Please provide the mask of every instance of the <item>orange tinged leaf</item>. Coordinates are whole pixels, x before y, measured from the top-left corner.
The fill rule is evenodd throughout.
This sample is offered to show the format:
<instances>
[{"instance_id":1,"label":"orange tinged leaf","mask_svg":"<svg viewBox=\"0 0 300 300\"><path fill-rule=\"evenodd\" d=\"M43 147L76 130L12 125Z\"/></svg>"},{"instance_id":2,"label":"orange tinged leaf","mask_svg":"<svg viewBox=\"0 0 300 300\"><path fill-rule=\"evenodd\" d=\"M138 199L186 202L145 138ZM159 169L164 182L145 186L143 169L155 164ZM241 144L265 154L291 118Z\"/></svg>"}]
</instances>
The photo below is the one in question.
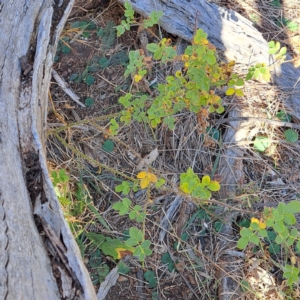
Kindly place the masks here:
<instances>
[{"instance_id":1,"label":"orange tinged leaf","mask_svg":"<svg viewBox=\"0 0 300 300\"><path fill-rule=\"evenodd\" d=\"M118 254L118 258L116 259L120 259L126 256L126 255L130 255L134 252L127 249L121 248L117 248L115 249Z\"/></svg>"}]
</instances>

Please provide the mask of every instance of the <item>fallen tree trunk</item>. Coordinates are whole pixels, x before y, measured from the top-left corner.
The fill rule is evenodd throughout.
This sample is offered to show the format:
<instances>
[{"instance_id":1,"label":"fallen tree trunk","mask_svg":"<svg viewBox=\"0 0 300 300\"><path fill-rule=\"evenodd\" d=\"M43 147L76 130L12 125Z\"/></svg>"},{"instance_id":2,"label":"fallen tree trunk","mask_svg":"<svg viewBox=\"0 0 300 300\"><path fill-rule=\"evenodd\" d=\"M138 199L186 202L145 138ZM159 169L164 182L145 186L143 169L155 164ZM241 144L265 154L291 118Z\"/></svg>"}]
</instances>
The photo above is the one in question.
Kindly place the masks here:
<instances>
[{"instance_id":1,"label":"fallen tree trunk","mask_svg":"<svg viewBox=\"0 0 300 300\"><path fill-rule=\"evenodd\" d=\"M97 299L88 273L81 259L80 252L64 219L52 186L46 166L45 139L48 94L51 75L51 70L58 40L61 32L73 5L74 0L66 1L61 8L51 0L29 0L25 1L0 1L0 22L1 26L0 53L0 214L0 299L93 299ZM60 5L64 1L58 1Z\"/></svg>"}]
</instances>

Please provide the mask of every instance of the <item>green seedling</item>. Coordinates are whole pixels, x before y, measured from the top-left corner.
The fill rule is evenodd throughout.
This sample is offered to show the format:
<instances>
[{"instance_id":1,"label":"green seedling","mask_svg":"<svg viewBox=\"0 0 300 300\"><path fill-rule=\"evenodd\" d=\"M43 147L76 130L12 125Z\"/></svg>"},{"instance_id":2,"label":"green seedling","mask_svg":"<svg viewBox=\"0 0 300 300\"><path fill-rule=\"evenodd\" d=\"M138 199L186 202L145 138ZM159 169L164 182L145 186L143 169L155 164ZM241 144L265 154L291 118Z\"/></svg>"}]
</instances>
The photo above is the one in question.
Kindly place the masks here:
<instances>
[{"instance_id":1,"label":"green seedling","mask_svg":"<svg viewBox=\"0 0 300 300\"><path fill-rule=\"evenodd\" d=\"M157 284L157 279L156 281L155 273L151 270L149 270L145 272L144 275L145 280L148 282L149 286L149 288L156 288Z\"/></svg>"},{"instance_id":2,"label":"green seedling","mask_svg":"<svg viewBox=\"0 0 300 300\"><path fill-rule=\"evenodd\" d=\"M258 63L254 66L249 68L248 73L246 76L245 80L249 80L253 79L255 80L269 82L271 77L270 70L270 68L265 65L267 64L263 63Z\"/></svg>"},{"instance_id":3,"label":"green seedling","mask_svg":"<svg viewBox=\"0 0 300 300\"><path fill-rule=\"evenodd\" d=\"M152 11L147 19L146 19L141 23L139 23L135 22L134 13L134 11L132 5L126 0L124 3L124 8L125 8L124 12L125 20L122 20L120 25L116 26L117 34L118 37L125 33L125 31L131 30L130 29L131 25L135 24L136 25L140 25L145 28L152 27L158 23L163 14L161 11Z\"/></svg>"},{"instance_id":4,"label":"green seedling","mask_svg":"<svg viewBox=\"0 0 300 300\"><path fill-rule=\"evenodd\" d=\"M162 255L161 262L164 264L168 266L168 271L171 272L175 269L175 265L171 258L169 253L165 253Z\"/></svg>"},{"instance_id":5,"label":"green seedling","mask_svg":"<svg viewBox=\"0 0 300 300\"><path fill-rule=\"evenodd\" d=\"M78 29L83 32L81 33L82 37L87 38L90 36L92 29L93 31L96 27L96 24L94 22L82 21L76 21L72 23L71 22L70 28L73 29Z\"/></svg>"},{"instance_id":6,"label":"green seedling","mask_svg":"<svg viewBox=\"0 0 300 300\"><path fill-rule=\"evenodd\" d=\"M279 42L270 41L268 44L269 48L269 53L270 55L274 55L275 59L276 60L282 62L286 59L287 48L285 47L281 47Z\"/></svg>"},{"instance_id":7,"label":"green seedling","mask_svg":"<svg viewBox=\"0 0 300 300\"><path fill-rule=\"evenodd\" d=\"M130 247L134 247L133 256L136 256L139 260L143 262L145 260L146 256L150 256L152 254L152 250L150 248L151 243L149 240L145 240L143 232L132 226L129 230L129 234L130 238L125 242L126 246Z\"/></svg>"},{"instance_id":8,"label":"green seedling","mask_svg":"<svg viewBox=\"0 0 300 300\"><path fill-rule=\"evenodd\" d=\"M281 18L281 19L277 21L277 25L280 26L288 28L290 31L295 32L298 30L299 24L296 22L292 20L290 20L284 17Z\"/></svg>"},{"instance_id":9,"label":"green seedling","mask_svg":"<svg viewBox=\"0 0 300 300\"><path fill-rule=\"evenodd\" d=\"M103 143L102 148L103 150L110 153L111 152L114 150L115 145L113 141L111 140L107 140Z\"/></svg>"},{"instance_id":10,"label":"green seedling","mask_svg":"<svg viewBox=\"0 0 300 300\"><path fill-rule=\"evenodd\" d=\"M254 145L253 143L254 149L255 149L260 152L264 152L266 149L270 147L271 143L268 137L266 136L257 136L254 141Z\"/></svg>"},{"instance_id":11,"label":"green seedling","mask_svg":"<svg viewBox=\"0 0 300 300\"><path fill-rule=\"evenodd\" d=\"M144 221L146 217L146 213L144 212L143 211L141 206L139 205L135 205L133 208L132 205L131 200L127 198L125 198L121 200L123 201L116 202L113 206L113 210L114 209L118 211L120 215L124 215L129 214L130 221L131 220L136 220L136 222L144 222Z\"/></svg>"},{"instance_id":12,"label":"green seedling","mask_svg":"<svg viewBox=\"0 0 300 300\"><path fill-rule=\"evenodd\" d=\"M293 143L297 142L299 137L298 132L296 132L296 131L292 129L288 129L284 131L284 136L287 142L292 143Z\"/></svg>"},{"instance_id":13,"label":"green seedling","mask_svg":"<svg viewBox=\"0 0 300 300\"><path fill-rule=\"evenodd\" d=\"M118 268L118 273L121 274L128 274L130 270L130 269L124 262L120 261L117 266Z\"/></svg>"},{"instance_id":14,"label":"green seedling","mask_svg":"<svg viewBox=\"0 0 300 300\"><path fill-rule=\"evenodd\" d=\"M189 168L186 173L182 173L180 176L180 188L183 192L188 194L194 197L198 198L202 200L206 200L210 199L211 195L211 192L214 192L219 190L220 188L220 184L216 181L211 180L209 176L204 176L201 181L200 181L199 177L195 174L191 168Z\"/></svg>"},{"instance_id":15,"label":"green seedling","mask_svg":"<svg viewBox=\"0 0 300 300\"><path fill-rule=\"evenodd\" d=\"M112 48L116 38L116 34L115 23L111 20L107 22L106 28L98 28L97 31L97 35L101 40L101 45L102 51L106 51Z\"/></svg>"}]
</instances>

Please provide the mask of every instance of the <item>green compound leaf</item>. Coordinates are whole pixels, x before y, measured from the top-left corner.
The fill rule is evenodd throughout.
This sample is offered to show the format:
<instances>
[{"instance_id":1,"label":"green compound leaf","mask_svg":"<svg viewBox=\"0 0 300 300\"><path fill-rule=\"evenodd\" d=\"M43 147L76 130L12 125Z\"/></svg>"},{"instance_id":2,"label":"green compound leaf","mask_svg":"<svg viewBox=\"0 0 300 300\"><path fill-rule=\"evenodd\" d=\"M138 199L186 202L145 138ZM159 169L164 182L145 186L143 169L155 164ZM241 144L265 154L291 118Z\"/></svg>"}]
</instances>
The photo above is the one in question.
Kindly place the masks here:
<instances>
[{"instance_id":1,"label":"green compound leaf","mask_svg":"<svg viewBox=\"0 0 300 300\"><path fill-rule=\"evenodd\" d=\"M245 249L247 247L249 240L250 239L243 237L245 238L241 238L238 240L237 247L237 248L241 249Z\"/></svg>"},{"instance_id":2,"label":"green compound leaf","mask_svg":"<svg viewBox=\"0 0 300 300\"><path fill-rule=\"evenodd\" d=\"M242 89L236 89L235 92L236 95L242 97L240 96L244 96L244 93Z\"/></svg>"},{"instance_id":3,"label":"green compound leaf","mask_svg":"<svg viewBox=\"0 0 300 300\"><path fill-rule=\"evenodd\" d=\"M281 246L279 244L271 243L268 247L268 251L272 254L278 254L280 252Z\"/></svg>"},{"instance_id":4,"label":"green compound leaf","mask_svg":"<svg viewBox=\"0 0 300 300\"><path fill-rule=\"evenodd\" d=\"M287 279L287 284L291 286L293 284L298 281L298 276L300 271L296 266L286 265L284 268L284 272L283 277Z\"/></svg>"},{"instance_id":5,"label":"green compound leaf","mask_svg":"<svg viewBox=\"0 0 300 300\"><path fill-rule=\"evenodd\" d=\"M132 188L132 183L125 181L124 180L121 184L116 186L115 189L116 192L121 192L125 195L129 195L127 194L129 193L131 188Z\"/></svg>"},{"instance_id":6,"label":"green compound leaf","mask_svg":"<svg viewBox=\"0 0 300 300\"><path fill-rule=\"evenodd\" d=\"M281 110L277 112L276 117L280 120L284 122L291 122L292 118L291 115L282 110Z\"/></svg>"},{"instance_id":7,"label":"green compound leaf","mask_svg":"<svg viewBox=\"0 0 300 300\"><path fill-rule=\"evenodd\" d=\"M293 245L295 241L295 238L291 237L289 237L286 241L287 246L289 246L289 247Z\"/></svg>"},{"instance_id":8,"label":"green compound leaf","mask_svg":"<svg viewBox=\"0 0 300 300\"><path fill-rule=\"evenodd\" d=\"M91 233L87 233L87 236L90 241L98 248L103 251L104 254L107 255L111 256L115 259L120 259L121 257L121 252L124 251L128 251L133 252L133 248L128 246L124 243L122 242L118 239L114 239L109 237L105 237L104 235L90 232Z\"/></svg>"},{"instance_id":9,"label":"green compound leaf","mask_svg":"<svg viewBox=\"0 0 300 300\"><path fill-rule=\"evenodd\" d=\"M153 271L149 270L148 271L144 273L144 277L147 282L148 282L149 286L149 288L155 288L157 285L157 281L155 275L155 273Z\"/></svg>"},{"instance_id":10,"label":"green compound leaf","mask_svg":"<svg viewBox=\"0 0 300 300\"><path fill-rule=\"evenodd\" d=\"M290 233L290 236L296 238L297 237L299 233L297 229L295 228L293 228Z\"/></svg>"},{"instance_id":11,"label":"green compound leaf","mask_svg":"<svg viewBox=\"0 0 300 300\"><path fill-rule=\"evenodd\" d=\"M294 21L289 21L287 24L288 29L293 32L294 32L298 30L298 25L299 27L298 23L297 23Z\"/></svg>"},{"instance_id":12,"label":"green compound leaf","mask_svg":"<svg viewBox=\"0 0 300 300\"><path fill-rule=\"evenodd\" d=\"M296 246L296 250L299 255L300 252L300 241L297 241Z\"/></svg>"},{"instance_id":13,"label":"green compound leaf","mask_svg":"<svg viewBox=\"0 0 300 300\"><path fill-rule=\"evenodd\" d=\"M298 139L299 138L298 134L295 130L291 129L287 129L289 130L284 131L284 135L287 142L291 143L295 143Z\"/></svg>"},{"instance_id":14,"label":"green compound leaf","mask_svg":"<svg viewBox=\"0 0 300 300\"><path fill-rule=\"evenodd\" d=\"M109 66L110 62L107 58L104 57L99 59L99 63L100 67L104 69L105 68Z\"/></svg>"},{"instance_id":15,"label":"green compound leaf","mask_svg":"<svg viewBox=\"0 0 300 300\"><path fill-rule=\"evenodd\" d=\"M235 89L233 88L228 88L227 92L226 90L226 95L229 96L234 94L235 93Z\"/></svg>"},{"instance_id":16,"label":"green compound leaf","mask_svg":"<svg viewBox=\"0 0 300 300\"><path fill-rule=\"evenodd\" d=\"M257 136L254 141L254 147L257 151L262 152L264 152L271 144L271 143L268 138L269 137L263 136Z\"/></svg>"},{"instance_id":17,"label":"green compound leaf","mask_svg":"<svg viewBox=\"0 0 300 300\"><path fill-rule=\"evenodd\" d=\"M274 223L273 227L275 231L275 232L280 233L284 232L285 230L286 232L286 227L282 221L278 221Z\"/></svg>"},{"instance_id":18,"label":"green compound leaf","mask_svg":"<svg viewBox=\"0 0 300 300\"><path fill-rule=\"evenodd\" d=\"M128 274L130 270L129 266L127 266L124 262L120 261L117 266L118 268L118 273L121 274Z\"/></svg>"},{"instance_id":19,"label":"green compound leaf","mask_svg":"<svg viewBox=\"0 0 300 300\"><path fill-rule=\"evenodd\" d=\"M280 213L278 209L273 209L272 211L273 217L275 221L282 221L284 218L283 214Z\"/></svg>"},{"instance_id":20,"label":"green compound leaf","mask_svg":"<svg viewBox=\"0 0 300 300\"><path fill-rule=\"evenodd\" d=\"M205 184L203 185L208 186L210 184L211 180L209 176L205 175L206 176L203 176L202 180L202 184Z\"/></svg>"},{"instance_id":21,"label":"green compound leaf","mask_svg":"<svg viewBox=\"0 0 300 300\"><path fill-rule=\"evenodd\" d=\"M286 204L284 203L280 203L278 204L278 208L277 208L279 213L282 215L286 212Z\"/></svg>"},{"instance_id":22,"label":"green compound leaf","mask_svg":"<svg viewBox=\"0 0 300 300\"><path fill-rule=\"evenodd\" d=\"M153 53L154 53L159 50L159 46L158 45L154 43L151 43L147 45L147 50L148 50Z\"/></svg>"},{"instance_id":23,"label":"green compound leaf","mask_svg":"<svg viewBox=\"0 0 300 300\"><path fill-rule=\"evenodd\" d=\"M253 233L252 230L251 230L248 228L242 228L240 232L240 235L245 238L249 238Z\"/></svg>"},{"instance_id":24,"label":"green compound leaf","mask_svg":"<svg viewBox=\"0 0 300 300\"><path fill-rule=\"evenodd\" d=\"M283 219L286 224L289 225L294 225L296 223L296 219L294 215L291 213L287 213L285 214L284 215L284 219Z\"/></svg>"},{"instance_id":25,"label":"green compound leaf","mask_svg":"<svg viewBox=\"0 0 300 300\"><path fill-rule=\"evenodd\" d=\"M124 215L128 213L131 203L130 199L126 198L123 198L125 199L121 199L123 200L116 203L112 206L112 208L118 211L120 215Z\"/></svg>"},{"instance_id":26,"label":"green compound leaf","mask_svg":"<svg viewBox=\"0 0 300 300\"><path fill-rule=\"evenodd\" d=\"M285 240L282 236L278 235L275 240L275 243L280 244L282 244L284 241Z\"/></svg>"},{"instance_id":27,"label":"green compound leaf","mask_svg":"<svg viewBox=\"0 0 300 300\"><path fill-rule=\"evenodd\" d=\"M88 107L90 107L94 105L94 99L92 98L86 98L85 101L85 105Z\"/></svg>"},{"instance_id":28,"label":"green compound leaf","mask_svg":"<svg viewBox=\"0 0 300 300\"><path fill-rule=\"evenodd\" d=\"M260 244L259 243L259 238L255 235L254 234L249 237L249 241L256 245Z\"/></svg>"},{"instance_id":29,"label":"green compound leaf","mask_svg":"<svg viewBox=\"0 0 300 300\"><path fill-rule=\"evenodd\" d=\"M239 86L244 86L245 83L243 79L242 78L238 78L236 81L236 85Z\"/></svg>"},{"instance_id":30,"label":"green compound leaf","mask_svg":"<svg viewBox=\"0 0 300 300\"><path fill-rule=\"evenodd\" d=\"M164 264L168 265L168 271L171 272L175 269L175 265L171 258L169 253L167 253L169 252L165 253L162 255L161 262Z\"/></svg>"},{"instance_id":31,"label":"green compound leaf","mask_svg":"<svg viewBox=\"0 0 300 300\"><path fill-rule=\"evenodd\" d=\"M277 235L276 234L274 231L268 230L267 233L268 238L271 242L275 241Z\"/></svg>"},{"instance_id":32,"label":"green compound leaf","mask_svg":"<svg viewBox=\"0 0 300 300\"><path fill-rule=\"evenodd\" d=\"M215 191L219 191L221 187L220 186L219 182L215 181L211 181L209 185L208 184L208 189L215 192Z\"/></svg>"},{"instance_id":33,"label":"green compound leaf","mask_svg":"<svg viewBox=\"0 0 300 300\"><path fill-rule=\"evenodd\" d=\"M290 202L287 205L287 212L294 214L299 213L300 211L300 201L294 200Z\"/></svg>"},{"instance_id":34,"label":"green compound leaf","mask_svg":"<svg viewBox=\"0 0 300 300\"><path fill-rule=\"evenodd\" d=\"M85 83L89 86L93 84L94 84L95 78L91 75L90 74L88 75L87 76L84 80Z\"/></svg>"},{"instance_id":35,"label":"green compound leaf","mask_svg":"<svg viewBox=\"0 0 300 300\"><path fill-rule=\"evenodd\" d=\"M274 223L274 219L272 217L270 220L269 218L266 222L267 227L273 227Z\"/></svg>"},{"instance_id":36,"label":"green compound leaf","mask_svg":"<svg viewBox=\"0 0 300 300\"><path fill-rule=\"evenodd\" d=\"M111 140L107 140L103 143L102 148L103 150L108 152L112 152L114 148L114 142Z\"/></svg>"},{"instance_id":37,"label":"green compound leaf","mask_svg":"<svg viewBox=\"0 0 300 300\"><path fill-rule=\"evenodd\" d=\"M258 231L258 234L262 237L267 237L268 233L267 235L267 230L263 229L262 229Z\"/></svg>"},{"instance_id":38,"label":"green compound leaf","mask_svg":"<svg viewBox=\"0 0 300 300\"><path fill-rule=\"evenodd\" d=\"M143 232L140 230L134 227L131 227L129 231L129 236L137 241L137 243L140 243L143 239Z\"/></svg>"},{"instance_id":39,"label":"green compound leaf","mask_svg":"<svg viewBox=\"0 0 300 300\"><path fill-rule=\"evenodd\" d=\"M275 7L281 7L281 5L280 0L272 0L271 4Z\"/></svg>"},{"instance_id":40,"label":"green compound leaf","mask_svg":"<svg viewBox=\"0 0 300 300\"><path fill-rule=\"evenodd\" d=\"M165 179L163 178L161 178L156 182L155 187L158 188L162 187L165 183Z\"/></svg>"},{"instance_id":41,"label":"green compound leaf","mask_svg":"<svg viewBox=\"0 0 300 300\"><path fill-rule=\"evenodd\" d=\"M253 230L259 230L260 229L259 224L255 222L251 222L250 228Z\"/></svg>"}]
</instances>

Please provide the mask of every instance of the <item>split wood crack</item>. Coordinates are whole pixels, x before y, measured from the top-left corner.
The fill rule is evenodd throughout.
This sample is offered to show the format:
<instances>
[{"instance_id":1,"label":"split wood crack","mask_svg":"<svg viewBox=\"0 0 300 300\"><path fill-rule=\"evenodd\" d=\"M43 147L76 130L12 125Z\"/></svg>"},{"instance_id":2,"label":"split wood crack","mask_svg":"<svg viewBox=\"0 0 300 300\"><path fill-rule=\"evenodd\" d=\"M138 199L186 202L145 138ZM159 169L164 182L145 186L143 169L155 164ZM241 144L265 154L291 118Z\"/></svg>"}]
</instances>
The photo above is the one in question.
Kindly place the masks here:
<instances>
[{"instance_id":1,"label":"split wood crack","mask_svg":"<svg viewBox=\"0 0 300 300\"><path fill-rule=\"evenodd\" d=\"M232 118L227 118L216 120L214 120L214 123L217 125L228 123L236 121L253 121L270 124L271 125L279 127L289 127L291 128L300 130L300 125L293 123L267 119L263 118L249 117L230 117Z\"/></svg>"}]
</instances>

